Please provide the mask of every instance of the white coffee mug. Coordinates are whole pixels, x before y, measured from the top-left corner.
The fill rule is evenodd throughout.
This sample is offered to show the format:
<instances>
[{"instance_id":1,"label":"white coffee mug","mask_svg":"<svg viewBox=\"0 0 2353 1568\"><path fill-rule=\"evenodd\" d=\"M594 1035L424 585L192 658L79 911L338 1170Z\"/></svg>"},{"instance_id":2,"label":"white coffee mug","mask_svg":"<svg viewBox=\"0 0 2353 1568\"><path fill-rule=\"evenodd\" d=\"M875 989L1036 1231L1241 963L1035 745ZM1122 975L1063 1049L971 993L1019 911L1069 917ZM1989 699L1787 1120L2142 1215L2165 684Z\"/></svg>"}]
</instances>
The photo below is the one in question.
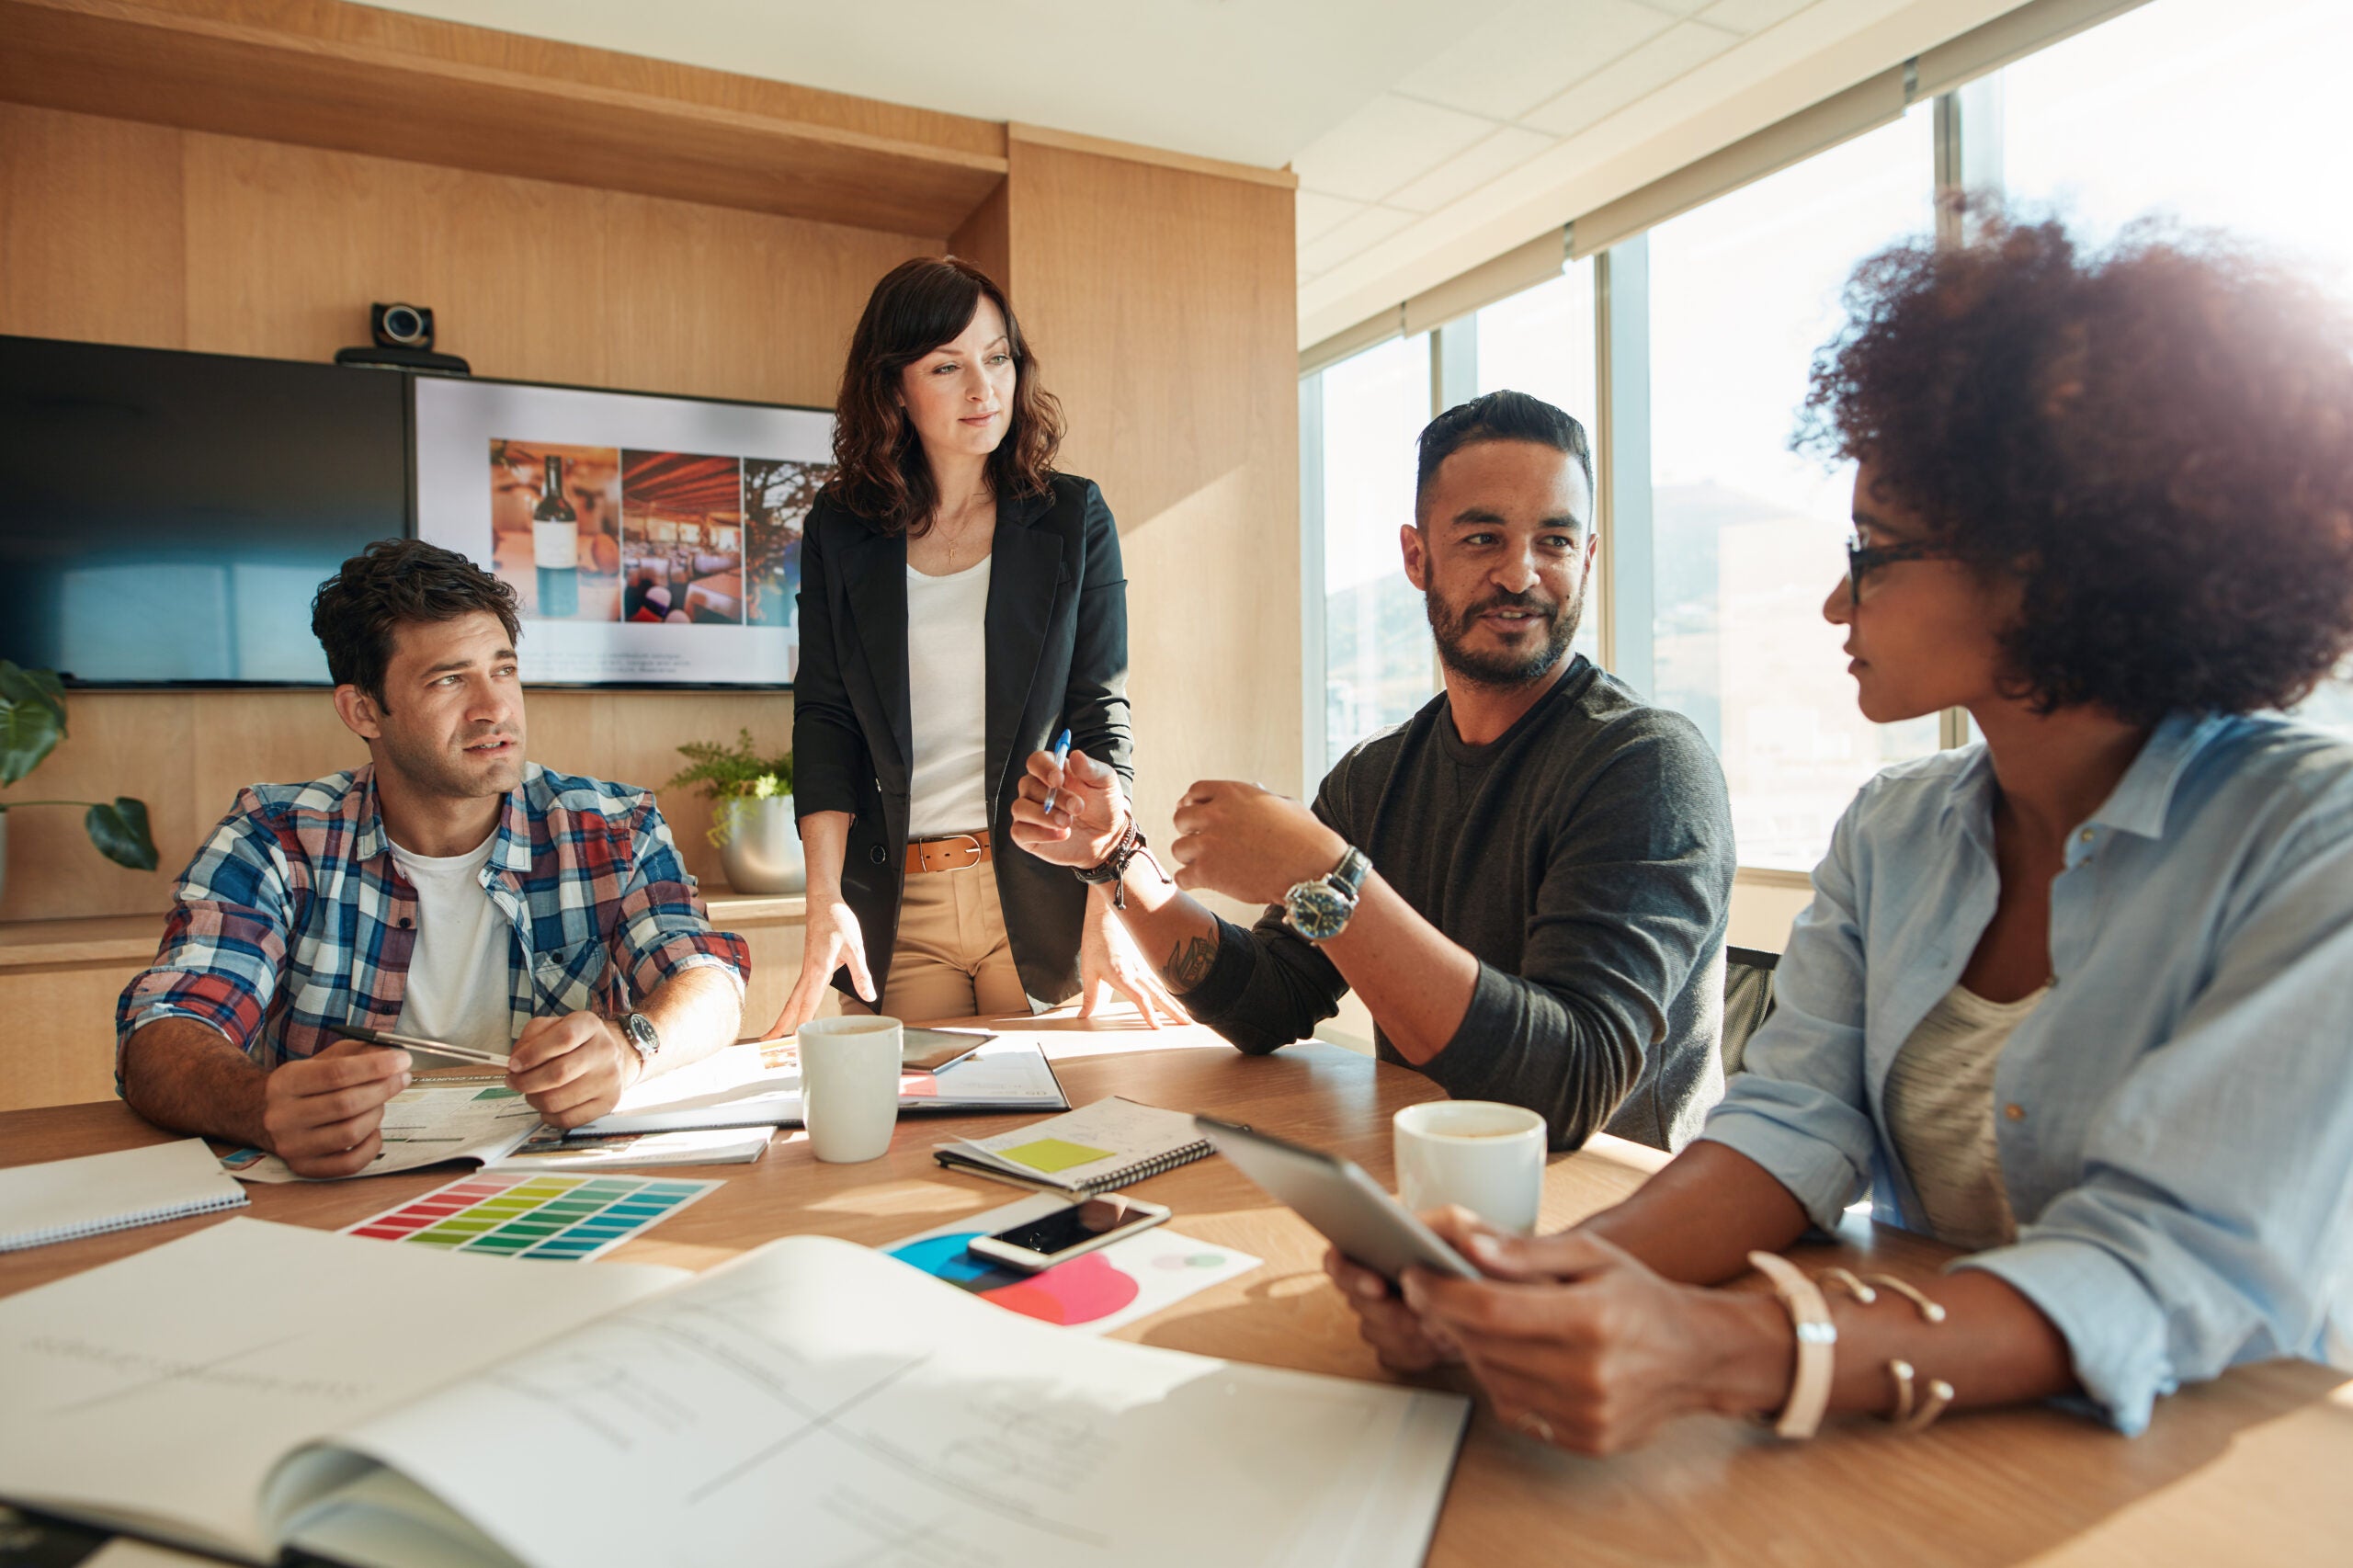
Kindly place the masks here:
<instances>
[{"instance_id":1,"label":"white coffee mug","mask_svg":"<svg viewBox=\"0 0 2353 1568\"><path fill-rule=\"evenodd\" d=\"M897 1018L870 1016L844 1016L813 1019L802 1025L798 1034L803 1121L815 1158L830 1163L856 1163L878 1158L889 1150L898 1111L903 1025Z\"/></svg>"},{"instance_id":2,"label":"white coffee mug","mask_svg":"<svg viewBox=\"0 0 2353 1568\"><path fill-rule=\"evenodd\" d=\"M1401 1201L1415 1212L1453 1203L1470 1210L1496 1229L1521 1235L1531 1233L1537 1222L1542 1192L1548 1136L1544 1119L1531 1109L1497 1102L1471 1100L1438 1100L1414 1105L1396 1113L1392 1120L1395 1162Z\"/></svg>"}]
</instances>

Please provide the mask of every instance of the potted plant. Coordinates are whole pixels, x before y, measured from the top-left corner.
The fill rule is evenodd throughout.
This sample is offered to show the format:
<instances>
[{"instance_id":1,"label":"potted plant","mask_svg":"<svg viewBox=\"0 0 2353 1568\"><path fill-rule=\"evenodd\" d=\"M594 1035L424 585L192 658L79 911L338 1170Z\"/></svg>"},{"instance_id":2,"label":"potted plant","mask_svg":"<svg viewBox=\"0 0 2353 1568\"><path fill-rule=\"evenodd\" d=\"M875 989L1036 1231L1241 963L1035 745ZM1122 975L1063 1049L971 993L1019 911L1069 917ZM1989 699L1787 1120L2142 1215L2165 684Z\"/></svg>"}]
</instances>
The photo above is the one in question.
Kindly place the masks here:
<instances>
[{"instance_id":1,"label":"potted plant","mask_svg":"<svg viewBox=\"0 0 2353 1568\"><path fill-rule=\"evenodd\" d=\"M17 784L48 757L68 731L61 680L52 671L24 668L0 658L0 790ZM42 806L83 806L86 834L100 853L119 864L140 870L153 870L159 862L144 802L126 796L101 802L51 800L11 800L0 795L0 892L5 891L6 821L9 810Z\"/></svg>"},{"instance_id":2,"label":"potted plant","mask_svg":"<svg viewBox=\"0 0 2353 1568\"><path fill-rule=\"evenodd\" d=\"M774 757L761 756L747 728L732 747L716 743L691 743L676 748L691 764L670 780L666 789L698 786L714 808L709 840L720 850L722 868L732 889L742 893L798 893L805 889L805 864L799 838L792 796L792 756L789 751Z\"/></svg>"}]
</instances>

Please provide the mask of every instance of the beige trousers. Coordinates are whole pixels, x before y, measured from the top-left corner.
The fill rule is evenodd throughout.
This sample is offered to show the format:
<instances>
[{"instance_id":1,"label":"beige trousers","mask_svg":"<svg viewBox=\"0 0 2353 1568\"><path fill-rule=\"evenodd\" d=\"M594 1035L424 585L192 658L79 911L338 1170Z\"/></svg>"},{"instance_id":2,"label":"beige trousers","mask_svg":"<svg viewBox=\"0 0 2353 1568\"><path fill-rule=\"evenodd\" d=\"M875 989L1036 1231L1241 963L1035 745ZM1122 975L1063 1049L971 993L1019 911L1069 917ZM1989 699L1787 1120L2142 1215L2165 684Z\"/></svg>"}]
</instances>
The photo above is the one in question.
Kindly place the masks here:
<instances>
[{"instance_id":1,"label":"beige trousers","mask_svg":"<svg viewBox=\"0 0 2353 1568\"><path fill-rule=\"evenodd\" d=\"M980 864L960 869L910 873L905 880L895 947L879 1008L871 1008L853 994L844 994L844 1011L880 1014L911 1022L980 1016L1029 1015L1029 1005L1011 953L992 864Z\"/></svg>"}]
</instances>

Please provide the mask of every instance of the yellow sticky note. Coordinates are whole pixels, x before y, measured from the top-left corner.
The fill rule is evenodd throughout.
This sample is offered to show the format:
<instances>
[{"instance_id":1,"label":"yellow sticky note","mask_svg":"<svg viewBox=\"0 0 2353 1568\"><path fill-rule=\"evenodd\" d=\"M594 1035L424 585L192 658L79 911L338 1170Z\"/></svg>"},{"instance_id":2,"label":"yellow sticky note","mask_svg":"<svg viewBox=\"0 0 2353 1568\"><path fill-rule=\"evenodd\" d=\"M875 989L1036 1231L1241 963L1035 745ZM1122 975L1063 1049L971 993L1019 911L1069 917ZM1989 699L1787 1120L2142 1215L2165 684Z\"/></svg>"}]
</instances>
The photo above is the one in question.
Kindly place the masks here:
<instances>
[{"instance_id":1,"label":"yellow sticky note","mask_svg":"<svg viewBox=\"0 0 2353 1568\"><path fill-rule=\"evenodd\" d=\"M1060 1139L1048 1138L1000 1151L1000 1158L1051 1175L1108 1157L1110 1152L1081 1145Z\"/></svg>"}]
</instances>

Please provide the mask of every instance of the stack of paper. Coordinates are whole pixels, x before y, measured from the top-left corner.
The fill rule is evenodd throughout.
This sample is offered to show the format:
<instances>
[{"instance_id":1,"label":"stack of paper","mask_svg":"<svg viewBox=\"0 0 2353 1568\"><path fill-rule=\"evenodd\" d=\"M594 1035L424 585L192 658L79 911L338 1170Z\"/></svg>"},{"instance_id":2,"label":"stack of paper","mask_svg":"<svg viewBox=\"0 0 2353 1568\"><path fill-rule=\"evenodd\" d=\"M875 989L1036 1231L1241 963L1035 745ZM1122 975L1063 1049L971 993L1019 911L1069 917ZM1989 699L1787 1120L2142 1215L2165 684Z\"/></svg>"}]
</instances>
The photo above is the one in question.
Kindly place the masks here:
<instances>
[{"instance_id":1,"label":"stack of paper","mask_svg":"<svg viewBox=\"0 0 2353 1568\"><path fill-rule=\"evenodd\" d=\"M759 1045L738 1045L695 1064L642 1083L625 1096L616 1111L579 1130L593 1134L748 1127L798 1126L801 1122L800 1072L796 1062L769 1067ZM1069 1104L1035 1037L1002 1037L937 1073L907 1072L901 1080L901 1111L1059 1110Z\"/></svg>"}]
</instances>

